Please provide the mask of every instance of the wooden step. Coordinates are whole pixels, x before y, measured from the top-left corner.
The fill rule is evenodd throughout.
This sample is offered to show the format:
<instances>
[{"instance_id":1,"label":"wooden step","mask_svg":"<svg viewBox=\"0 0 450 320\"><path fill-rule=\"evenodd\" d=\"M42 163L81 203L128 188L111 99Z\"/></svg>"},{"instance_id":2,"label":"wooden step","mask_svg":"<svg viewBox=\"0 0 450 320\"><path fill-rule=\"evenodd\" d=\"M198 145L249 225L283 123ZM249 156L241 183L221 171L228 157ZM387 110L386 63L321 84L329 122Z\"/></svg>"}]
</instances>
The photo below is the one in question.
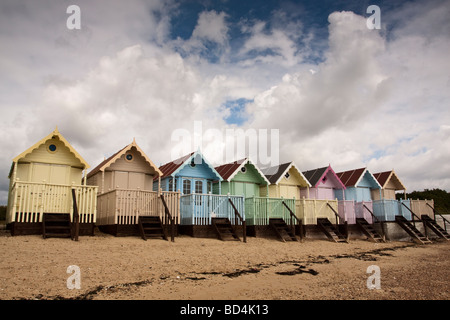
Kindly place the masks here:
<instances>
[{"instance_id":1,"label":"wooden step","mask_svg":"<svg viewBox=\"0 0 450 320\"><path fill-rule=\"evenodd\" d=\"M331 240L338 243L348 242L345 236L339 232L335 225L332 224L328 219L329 218L317 218L317 224L320 230Z\"/></svg>"},{"instance_id":2,"label":"wooden step","mask_svg":"<svg viewBox=\"0 0 450 320\"><path fill-rule=\"evenodd\" d=\"M42 233L44 239L51 237L65 237L72 238L72 231L70 218L70 214L66 213L44 213L42 221Z\"/></svg>"},{"instance_id":3,"label":"wooden step","mask_svg":"<svg viewBox=\"0 0 450 320\"><path fill-rule=\"evenodd\" d=\"M227 241L231 240L236 241L240 241L240 239L237 235L229 219L227 218L212 218L212 226L216 233L219 239L223 241Z\"/></svg>"},{"instance_id":4,"label":"wooden step","mask_svg":"<svg viewBox=\"0 0 450 320\"><path fill-rule=\"evenodd\" d=\"M286 240L291 241L298 241L298 240L294 233L293 233L291 228L285 223L284 219L280 218L270 218L269 220L269 224L272 228L277 236L281 241L286 242Z\"/></svg>"},{"instance_id":5,"label":"wooden step","mask_svg":"<svg viewBox=\"0 0 450 320\"><path fill-rule=\"evenodd\" d=\"M356 223L357 225L364 234L371 240L375 242L385 242L385 241L381 235L374 229L372 225L367 222L368 221L363 218L356 218Z\"/></svg>"},{"instance_id":6,"label":"wooden step","mask_svg":"<svg viewBox=\"0 0 450 320\"><path fill-rule=\"evenodd\" d=\"M395 217L395 221L411 236L414 241L420 244L433 243L424 235L410 222L404 217L399 215L398 215L396 216Z\"/></svg>"},{"instance_id":7,"label":"wooden step","mask_svg":"<svg viewBox=\"0 0 450 320\"><path fill-rule=\"evenodd\" d=\"M162 222L159 216L139 216L138 221L139 229L143 240L147 240L149 238L161 238L165 240L168 240L166 232L162 224Z\"/></svg>"},{"instance_id":8,"label":"wooden step","mask_svg":"<svg viewBox=\"0 0 450 320\"><path fill-rule=\"evenodd\" d=\"M425 225L430 228L433 232L441 238L445 239L446 240L450 240L450 234L437 223L435 223L437 222L427 215L422 215L421 218Z\"/></svg>"}]
</instances>

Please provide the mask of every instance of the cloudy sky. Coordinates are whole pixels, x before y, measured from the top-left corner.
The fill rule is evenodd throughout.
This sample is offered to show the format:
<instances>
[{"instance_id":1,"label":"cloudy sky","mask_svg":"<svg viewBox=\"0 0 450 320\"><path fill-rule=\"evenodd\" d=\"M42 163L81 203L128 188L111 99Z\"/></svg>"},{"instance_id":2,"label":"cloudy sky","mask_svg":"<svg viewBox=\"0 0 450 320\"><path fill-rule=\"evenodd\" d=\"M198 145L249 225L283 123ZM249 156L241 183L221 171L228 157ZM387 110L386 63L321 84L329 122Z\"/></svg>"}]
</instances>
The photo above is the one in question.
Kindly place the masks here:
<instances>
[{"instance_id":1,"label":"cloudy sky","mask_svg":"<svg viewBox=\"0 0 450 320\"><path fill-rule=\"evenodd\" d=\"M136 138L138 144L157 165L167 162L186 151L196 150L200 146L208 160L216 165L241 155L224 151L238 145L238 133L258 133L260 141L270 140L280 162L294 161L302 171L331 164L336 172L367 166L373 173L394 169L409 191L438 187L450 191L450 18L449 1L208 1L133 0L119 1L1 0L0 8L0 203L6 203L9 170L14 157L57 128L92 167ZM379 5L382 29L368 29L368 5ZM66 9L73 4L80 6L80 29L69 29L66 24L71 15Z\"/></svg>"}]
</instances>

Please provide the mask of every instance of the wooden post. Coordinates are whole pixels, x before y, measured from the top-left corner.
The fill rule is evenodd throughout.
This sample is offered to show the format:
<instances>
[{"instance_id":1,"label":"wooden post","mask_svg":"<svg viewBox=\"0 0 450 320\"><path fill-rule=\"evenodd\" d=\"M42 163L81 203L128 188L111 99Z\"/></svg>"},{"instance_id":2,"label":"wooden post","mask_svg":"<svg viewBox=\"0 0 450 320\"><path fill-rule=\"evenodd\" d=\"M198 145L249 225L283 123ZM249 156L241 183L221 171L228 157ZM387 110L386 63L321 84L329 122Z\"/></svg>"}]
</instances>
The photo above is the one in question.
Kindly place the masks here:
<instances>
[{"instance_id":1,"label":"wooden post","mask_svg":"<svg viewBox=\"0 0 450 320\"><path fill-rule=\"evenodd\" d=\"M235 216L242 222L243 234L243 240L245 244L246 242L246 222L239 213L237 209L232 201L228 195L228 200L234 210Z\"/></svg>"},{"instance_id":2,"label":"wooden post","mask_svg":"<svg viewBox=\"0 0 450 320\"><path fill-rule=\"evenodd\" d=\"M73 218L75 221L75 231L74 240L77 241L78 241L79 233L79 217L77 204L76 197L76 193L75 188L72 188L72 192L73 208Z\"/></svg>"},{"instance_id":3,"label":"wooden post","mask_svg":"<svg viewBox=\"0 0 450 320\"><path fill-rule=\"evenodd\" d=\"M346 221L344 221L344 225L346 237L347 243L349 240L349 235L348 222Z\"/></svg>"},{"instance_id":4,"label":"wooden post","mask_svg":"<svg viewBox=\"0 0 450 320\"><path fill-rule=\"evenodd\" d=\"M292 219L294 219L298 222L297 223L301 224L301 220L299 220L297 216L294 213L288 206L284 201L285 200L282 200L282 204L285 206L288 211L290 215L291 228L293 229L293 233L295 237L295 226L292 222ZM295 205L295 200L294 203ZM301 238L302 240L302 235Z\"/></svg>"},{"instance_id":5,"label":"wooden post","mask_svg":"<svg viewBox=\"0 0 450 320\"><path fill-rule=\"evenodd\" d=\"M164 208L165 212L165 218L169 220L171 225L171 241L174 242L175 229L174 220L170 212L166 202L162 193L160 195Z\"/></svg>"},{"instance_id":6,"label":"wooden post","mask_svg":"<svg viewBox=\"0 0 450 320\"><path fill-rule=\"evenodd\" d=\"M101 174L102 178L102 185L101 183L102 187L101 190L100 190L103 195L105 188L105 172L106 171L102 170L102 176Z\"/></svg>"}]
</instances>

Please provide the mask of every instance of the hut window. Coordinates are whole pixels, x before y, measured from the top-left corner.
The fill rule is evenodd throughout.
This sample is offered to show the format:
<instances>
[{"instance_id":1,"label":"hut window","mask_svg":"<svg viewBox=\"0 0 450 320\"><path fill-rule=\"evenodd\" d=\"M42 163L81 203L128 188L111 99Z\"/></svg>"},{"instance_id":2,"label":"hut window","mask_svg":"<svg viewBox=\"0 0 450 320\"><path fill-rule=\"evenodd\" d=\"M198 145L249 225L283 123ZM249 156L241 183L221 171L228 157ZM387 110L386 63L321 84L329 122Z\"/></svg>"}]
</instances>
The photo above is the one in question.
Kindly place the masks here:
<instances>
[{"instance_id":1,"label":"hut window","mask_svg":"<svg viewBox=\"0 0 450 320\"><path fill-rule=\"evenodd\" d=\"M126 154L125 159L129 162L131 162L133 159L133 155L131 154Z\"/></svg>"},{"instance_id":2,"label":"hut window","mask_svg":"<svg viewBox=\"0 0 450 320\"><path fill-rule=\"evenodd\" d=\"M195 180L195 193L199 194L203 193L203 185L202 181L197 180L196 182Z\"/></svg>"},{"instance_id":3,"label":"hut window","mask_svg":"<svg viewBox=\"0 0 450 320\"><path fill-rule=\"evenodd\" d=\"M183 180L183 194L190 194L191 192L191 181L189 180Z\"/></svg>"},{"instance_id":4,"label":"hut window","mask_svg":"<svg viewBox=\"0 0 450 320\"><path fill-rule=\"evenodd\" d=\"M288 171L285 175L285 178L288 179L289 179L290 175Z\"/></svg>"},{"instance_id":5,"label":"hut window","mask_svg":"<svg viewBox=\"0 0 450 320\"><path fill-rule=\"evenodd\" d=\"M175 188L176 190L176 185L177 179L175 179L175 186L174 183L174 179L172 178L170 178L168 184L169 182L169 185L168 190L171 191L176 191Z\"/></svg>"},{"instance_id":6,"label":"hut window","mask_svg":"<svg viewBox=\"0 0 450 320\"><path fill-rule=\"evenodd\" d=\"M327 176L326 176L322 179L322 183L325 183L327 180Z\"/></svg>"},{"instance_id":7,"label":"hut window","mask_svg":"<svg viewBox=\"0 0 450 320\"><path fill-rule=\"evenodd\" d=\"M242 174L243 173L246 173L246 168L244 165L241 169Z\"/></svg>"},{"instance_id":8,"label":"hut window","mask_svg":"<svg viewBox=\"0 0 450 320\"><path fill-rule=\"evenodd\" d=\"M56 152L57 148L55 144L50 144L48 147L48 151L52 153Z\"/></svg>"}]
</instances>

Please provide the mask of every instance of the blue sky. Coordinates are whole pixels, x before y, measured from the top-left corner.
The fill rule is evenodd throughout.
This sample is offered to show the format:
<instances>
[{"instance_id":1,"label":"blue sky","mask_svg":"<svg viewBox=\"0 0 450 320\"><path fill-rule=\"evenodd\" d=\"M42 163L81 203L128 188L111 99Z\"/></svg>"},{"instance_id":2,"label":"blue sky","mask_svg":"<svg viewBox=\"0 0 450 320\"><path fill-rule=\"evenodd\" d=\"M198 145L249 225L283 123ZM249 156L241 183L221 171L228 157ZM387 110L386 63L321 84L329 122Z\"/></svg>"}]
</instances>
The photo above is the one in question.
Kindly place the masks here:
<instances>
[{"instance_id":1,"label":"blue sky","mask_svg":"<svg viewBox=\"0 0 450 320\"><path fill-rule=\"evenodd\" d=\"M280 162L294 161L302 171L330 164L336 172L365 166L374 172L394 169L410 191L437 187L450 190L450 123L448 108L450 97L450 20L450 7L446 1L175 1L166 0L76 1L81 11L81 30L69 30L65 24L69 16L65 11L72 1L5 0L0 3L0 147L3 151L0 158L0 203L5 202L9 182L7 178L12 159L58 126L59 130L93 168L107 155L116 152L134 139L156 164L165 163L180 145L172 139L174 131L181 129L195 136L194 123L201 120L204 133L213 128L225 135L227 129L258 130L279 130L280 142L278 149ZM227 140L217 134L215 139L205 139L203 147L209 162L220 165L224 161L223 152L227 147ZM379 5L381 12L381 30L369 30L366 25L368 5ZM197 146L187 143L188 150L197 150Z\"/></svg>"}]
</instances>

